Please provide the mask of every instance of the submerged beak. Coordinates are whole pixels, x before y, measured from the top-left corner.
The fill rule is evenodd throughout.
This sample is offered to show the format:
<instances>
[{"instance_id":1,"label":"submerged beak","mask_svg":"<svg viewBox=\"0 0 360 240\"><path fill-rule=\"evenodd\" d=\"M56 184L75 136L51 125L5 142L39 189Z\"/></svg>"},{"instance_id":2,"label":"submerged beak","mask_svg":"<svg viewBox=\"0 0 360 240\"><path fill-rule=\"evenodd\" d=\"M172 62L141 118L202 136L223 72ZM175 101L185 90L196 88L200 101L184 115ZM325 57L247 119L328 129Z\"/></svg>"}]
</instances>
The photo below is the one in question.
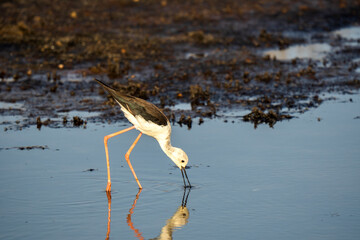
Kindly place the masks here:
<instances>
[{"instance_id":1,"label":"submerged beak","mask_svg":"<svg viewBox=\"0 0 360 240\"><path fill-rule=\"evenodd\" d=\"M190 188L192 187L189 180L184 166L183 168L182 166L181 171L182 175L184 184L184 188ZM187 178L188 185L186 185L185 178L186 176L186 180ZM185 176L184 178L184 174Z\"/></svg>"}]
</instances>

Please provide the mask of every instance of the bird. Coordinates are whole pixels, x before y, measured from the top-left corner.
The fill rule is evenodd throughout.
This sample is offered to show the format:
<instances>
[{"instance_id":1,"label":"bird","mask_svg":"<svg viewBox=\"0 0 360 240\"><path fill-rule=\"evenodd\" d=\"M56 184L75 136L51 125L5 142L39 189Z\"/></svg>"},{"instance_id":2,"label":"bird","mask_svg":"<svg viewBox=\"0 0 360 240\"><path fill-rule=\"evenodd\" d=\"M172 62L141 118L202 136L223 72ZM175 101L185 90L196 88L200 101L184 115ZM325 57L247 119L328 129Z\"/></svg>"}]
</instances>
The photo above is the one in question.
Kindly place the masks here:
<instances>
[{"instance_id":1,"label":"bird","mask_svg":"<svg viewBox=\"0 0 360 240\"><path fill-rule=\"evenodd\" d=\"M173 147L171 144L171 125L168 119L162 111L153 104L143 99L126 94L116 90L98 79L94 79L114 98L114 100L119 104L124 115L133 126L105 136L104 140L107 168L108 181L107 182L106 192L111 192L111 181L110 172L109 155L107 143L109 139L113 137L134 129L141 131L125 155L125 158L136 181L140 189L142 189L140 182L133 168L129 157L131 152L143 134L150 136L156 139L164 153L171 159L180 170L183 178L184 188L191 188L191 185L185 169L188 162L188 156L181 148ZM186 177L187 183L184 181Z\"/></svg>"},{"instance_id":2,"label":"bird","mask_svg":"<svg viewBox=\"0 0 360 240\"><path fill-rule=\"evenodd\" d=\"M182 228L189 222L189 211L187 207L187 203L191 188L184 188L184 191L181 204L177 209L173 216L168 219L165 226L161 230L160 234L155 238L150 239L152 240L166 240L173 239L173 232ZM134 236L141 240L146 239L142 236L142 232L137 228L135 228L132 218L132 216L134 213L138 199L142 190L140 188L136 196L130 209L129 208L129 213L126 218L126 221L130 229L134 231ZM108 212L107 231L105 240L110 240L111 222L111 193L107 191L108 203Z\"/></svg>"}]
</instances>

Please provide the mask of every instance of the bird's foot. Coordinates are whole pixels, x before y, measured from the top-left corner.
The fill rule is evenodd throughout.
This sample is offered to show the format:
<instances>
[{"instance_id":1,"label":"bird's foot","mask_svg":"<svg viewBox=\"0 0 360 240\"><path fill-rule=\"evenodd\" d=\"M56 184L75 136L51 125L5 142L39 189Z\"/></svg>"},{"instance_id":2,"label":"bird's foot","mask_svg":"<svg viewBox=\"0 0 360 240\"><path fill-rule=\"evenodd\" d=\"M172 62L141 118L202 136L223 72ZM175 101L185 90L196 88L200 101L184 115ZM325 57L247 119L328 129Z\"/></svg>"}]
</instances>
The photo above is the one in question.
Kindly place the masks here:
<instances>
[{"instance_id":1,"label":"bird's foot","mask_svg":"<svg viewBox=\"0 0 360 240\"><path fill-rule=\"evenodd\" d=\"M106 192L107 197L109 205L110 203L111 205L111 192L109 191L110 192Z\"/></svg>"},{"instance_id":2,"label":"bird's foot","mask_svg":"<svg viewBox=\"0 0 360 240\"><path fill-rule=\"evenodd\" d=\"M109 181L106 188L106 192L111 192L111 184Z\"/></svg>"}]
</instances>

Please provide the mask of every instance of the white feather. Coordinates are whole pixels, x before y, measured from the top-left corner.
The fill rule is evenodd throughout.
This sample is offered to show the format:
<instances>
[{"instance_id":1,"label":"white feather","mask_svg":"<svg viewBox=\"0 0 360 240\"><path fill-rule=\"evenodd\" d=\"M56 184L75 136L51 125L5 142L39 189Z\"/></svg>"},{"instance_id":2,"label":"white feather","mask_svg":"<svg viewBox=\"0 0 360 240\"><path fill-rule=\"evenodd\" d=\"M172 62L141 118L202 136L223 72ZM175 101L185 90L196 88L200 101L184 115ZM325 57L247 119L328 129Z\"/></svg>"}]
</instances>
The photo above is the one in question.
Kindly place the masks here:
<instances>
[{"instance_id":1,"label":"white feather","mask_svg":"<svg viewBox=\"0 0 360 240\"><path fill-rule=\"evenodd\" d=\"M154 122L145 120L140 114L135 116L128 111L127 109L120 105L123 112L126 118L134 125L136 129L145 134L155 138L158 142L160 146L165 153L180 169L186 166L188 162L188 158L186 154L182 149L174 147L171 144L170 138L171 134L171 126L168 120L167 125L163 126L162 125L158 125Z\"/></svg>"},{"instance_id":2,"label":"white feather","mask_svg":"<svg viewBox=\"0 0 360 240\"><path fill-rule=\"evenodd\" d=\"M137 115L135 116L131 114L128 110L120 105L122 110L123 111L125 116L135 127L138 130L145 134L153 137L159 141L163 141L170 138L171 131L171 127L169 122L166 126L158 125L150 121L145 120L141 115Z\"/></svg>"}]
</instances>

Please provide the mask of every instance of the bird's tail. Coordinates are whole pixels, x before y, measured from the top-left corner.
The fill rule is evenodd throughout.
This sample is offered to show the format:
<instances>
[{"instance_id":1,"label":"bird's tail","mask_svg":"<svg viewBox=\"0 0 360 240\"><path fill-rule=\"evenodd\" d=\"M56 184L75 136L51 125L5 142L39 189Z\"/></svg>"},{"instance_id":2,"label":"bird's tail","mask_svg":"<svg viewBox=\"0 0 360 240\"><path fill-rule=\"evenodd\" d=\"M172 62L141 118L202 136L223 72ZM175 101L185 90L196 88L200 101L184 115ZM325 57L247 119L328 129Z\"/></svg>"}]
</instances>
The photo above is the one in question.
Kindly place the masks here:
<instances>
[{"instance_id":1,"label":"bird's tail","mask_svg":"<svg viewBox=\"0 0 360 240\"><path fill-rule=\"evenodd\" d=\"M101 81L95 78L95 82L96 81L104 88L108 91L110 92L111 91L115 91L115 89L114 89L108 85Z\"/></svg>"},{"instance_id":2,"label":"bird's tail","mask_svg":"<svg viewBox=\"0 0 360 240\"><path fill-rule=\"evenodd\" d=\"M112 95L115 99L122 98L127 94L125 94L121 93L108 85L101 81L97 79L95 79L104 89Z\"/></svg>"},{"instance_id":3,"label":"bird's tail","mask_svg":"<svg viewBox=\"0 0 360 240\"><path fill-rule=\"evenodd\" d=\"M120 105L125 107L126 106L130 104L131 106L131 102L130 102L134 97L128 95L120 92L111 87L103 82L97 79L95 79L106 91L110 93L110 94Z\"/></svg>"}]
</instances>

